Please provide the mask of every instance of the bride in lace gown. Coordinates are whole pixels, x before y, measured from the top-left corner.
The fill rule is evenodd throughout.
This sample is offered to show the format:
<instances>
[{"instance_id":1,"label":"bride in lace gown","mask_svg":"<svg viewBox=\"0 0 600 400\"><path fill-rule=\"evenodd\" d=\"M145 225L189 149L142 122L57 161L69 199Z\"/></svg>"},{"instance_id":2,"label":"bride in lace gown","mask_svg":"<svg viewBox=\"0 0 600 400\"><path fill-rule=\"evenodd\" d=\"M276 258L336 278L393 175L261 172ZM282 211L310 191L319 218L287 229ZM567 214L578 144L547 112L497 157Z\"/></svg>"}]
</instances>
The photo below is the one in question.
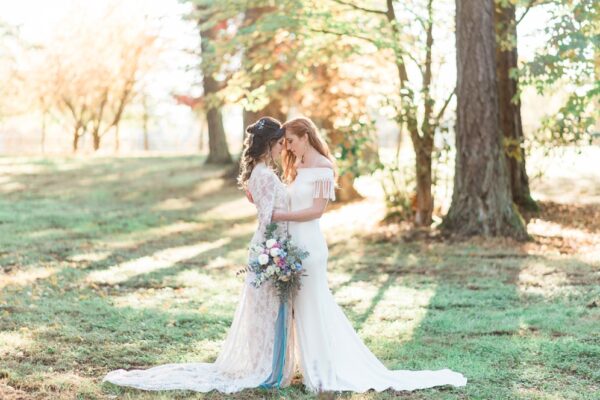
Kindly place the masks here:
<instances>
[{"instance_id":1,"label":"bride in lace gown","mask_svg":"<svg viewBox=\"0 0 600 400\"><path fill-rule=\"evenodd\" d=\"M268 282L257 288L251 286L252 274L248 274L235 312L233 321L219 355L214 363L176 363L157 366L143 370L129 370L119 369L108 373L103 380L118 385L147 390L190 390L200 392L218 391L228 393L236 392L247 388L285 386L290 384L295 369L293 329L289 329L285 342L285 365L276 365L275 360L281 359L274 349L279 302L275 288ZM248 127L241 164L242 168L238 181L251 195L257 208L259 224L250 244L256 244L263 240L266 226L270 223L273 211L284 211L288 209L286 189L271 167L274 158L279 157L284 142L283 131L279 122L271 118L265 117ZM292 316L289 312L287 326L292 326Z\"/></svg>"},{"instance_id":2,"label":"bride in lace gown","mask_svg":"<svg viewBox=\"0 0 600 400\"><path fill-rule=\"evenodd\" d=\"M461 374L447 369L431 371L388 370L363 343L336 302L327 284L327 270L328 248L318 222L329 200L335 200L334 167L325 144L319 137L313 123L305 118L299 118L283 124L288 147L284 154L284 177L291 182L288 188L291 211L276 209L273 215L273 221L290 221L289 228L293 241L308 250L310 255L303 263L307 276L303 277L302 287L294 299L294 322L301 369L305 386L311 391L343 391L364 392L370 389L381 391L390 388L397 390L413 390L442 385L465 386L467 379Z\"/></svg>"}]
</instances>

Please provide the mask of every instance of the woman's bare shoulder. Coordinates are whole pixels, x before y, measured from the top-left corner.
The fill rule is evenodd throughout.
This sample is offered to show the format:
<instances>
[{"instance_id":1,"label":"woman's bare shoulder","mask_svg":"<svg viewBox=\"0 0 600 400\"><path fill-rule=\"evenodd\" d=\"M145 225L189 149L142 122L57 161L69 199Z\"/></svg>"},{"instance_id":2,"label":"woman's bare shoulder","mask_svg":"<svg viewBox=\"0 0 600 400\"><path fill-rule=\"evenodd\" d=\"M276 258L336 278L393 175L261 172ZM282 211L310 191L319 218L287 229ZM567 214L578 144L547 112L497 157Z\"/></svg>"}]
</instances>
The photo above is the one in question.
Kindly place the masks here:
<instances>
[{"instance_id":1,"label":"woman's bare shoulder","mask_svg":"<svg viewBox=\"0 0 600 400\"><path fill-rule=\"evenodd\" d=\"M315 160L315 165L312 167L319 168L328 168L333 169L334 167L332 161L326 157L322 155L318 155L320 156Z\"/></svg>"}]
</instances>

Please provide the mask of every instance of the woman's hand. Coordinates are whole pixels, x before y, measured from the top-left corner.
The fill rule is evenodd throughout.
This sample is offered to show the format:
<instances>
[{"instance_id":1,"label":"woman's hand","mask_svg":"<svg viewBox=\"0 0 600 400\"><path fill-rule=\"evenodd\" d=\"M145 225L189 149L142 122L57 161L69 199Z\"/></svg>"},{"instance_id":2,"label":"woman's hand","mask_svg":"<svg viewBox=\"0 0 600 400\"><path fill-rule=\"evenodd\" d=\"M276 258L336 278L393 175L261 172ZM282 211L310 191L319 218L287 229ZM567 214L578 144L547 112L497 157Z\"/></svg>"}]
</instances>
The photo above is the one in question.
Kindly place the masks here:
<instances>
[{"instance_id":1,"label":"woman's hand","mask_svg":"<svg viewBox=\"0 0 600 400\"><path fill-rule=\"evenodd\" d=\"M249 190L246 189L245 192L247 198L253 205L254 203L254 201L252 195Z\"/></svg>"}]
</instances>

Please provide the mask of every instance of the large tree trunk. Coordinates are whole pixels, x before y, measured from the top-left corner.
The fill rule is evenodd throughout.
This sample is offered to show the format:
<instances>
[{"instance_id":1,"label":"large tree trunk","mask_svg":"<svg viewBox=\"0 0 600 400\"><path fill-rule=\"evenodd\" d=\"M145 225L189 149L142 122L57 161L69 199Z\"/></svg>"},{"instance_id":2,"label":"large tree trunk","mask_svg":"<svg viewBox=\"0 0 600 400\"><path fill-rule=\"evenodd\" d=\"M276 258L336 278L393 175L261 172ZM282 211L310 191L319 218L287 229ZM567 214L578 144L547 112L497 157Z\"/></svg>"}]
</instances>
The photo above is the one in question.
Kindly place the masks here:
<instances>
[{"instance_id":1,"label":"large tree trunk","mask_svg":"<svg viewBox=\"0 0 600 400\"><path fill-rule=\"evenodd\" d=\"M494 0L456 0L457 89L456 163L452 203L443 225L444 229L461 235L510 236L519 239L526 239L527 235L524 223L517 209L513 204L508 173L499 125L498 92L496 77L496 46L493 16L494 10Z\"/></svg>"},{"instance_id":2,"label":"large tree trunk","mask_svg":"<svg viewBox=\"0 0 600 400\"><path fill-rule=\"evenodd\" d=\"M213 164L227 164L231 163L232 159L229 152L222 120L221 110L217 108L210 108L207 113L208 130L209 138L209 152L206 163Z\"/></svg>"},{"instance_id":3,"label":"large tree trunk","mask_svg":"<svg viewBox=\"0 0 600 400\"><path fill-rule=\"evenodd\" d=\"M211 97L219 91L220 87L219 83L213 78L210 56L211 50L211 40L215 39L217 31L217 26L212 28L201 31L202 68L203 80L204 96L206 100L209 143L209 152L206 163L213 164L230 164L232 160L228 147L222 119L221 108L212 105Z\"/></svg>"},{"instance_id":4,"label":"large tree trunk","mask_svg":"<svg viewBox=\"0 0 600 400\"><path fill-rule=\"evenodd\" d=\"M518 95L518 78L510 76L511 70L518 67L517 37L516 22L516 7L508 2L506 5L497 4L495 11L495 23L497 36L504 43L512 42L513 44L508 48L499 45L496 49L496 54L500 126L506 142L506 153L513 201L523 209L533 211L538 210L538 206L531 196L528 177L526 170L525 152L522 145L524 139L521 115L521 104Z\"/></svg>"}]
</instances>

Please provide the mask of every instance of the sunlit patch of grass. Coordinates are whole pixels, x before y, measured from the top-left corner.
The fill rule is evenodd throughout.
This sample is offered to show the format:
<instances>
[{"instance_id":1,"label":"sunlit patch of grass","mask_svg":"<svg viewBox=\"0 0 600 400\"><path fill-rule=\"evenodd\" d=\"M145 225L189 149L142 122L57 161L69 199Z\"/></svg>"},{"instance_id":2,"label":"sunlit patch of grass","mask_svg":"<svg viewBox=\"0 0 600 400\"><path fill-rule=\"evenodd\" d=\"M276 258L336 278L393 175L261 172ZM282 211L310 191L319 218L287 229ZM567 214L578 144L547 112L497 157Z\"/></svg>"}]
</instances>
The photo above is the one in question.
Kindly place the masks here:
<instances>
[{"instance_id":1,"label":"sunlit patch of grass","mask_svg":"<svg viewBox=\"0 0 600 400\"><path fill-rule=\"evenodd\" d=\"M193 206L193 202L187 198L171 198L164 200L157 204L153 208L154 210L159 211L166 210L164 211L173 210L184 210L189 209Z\"/></svg>"},{"instance_id":2,"label":"sunlit patch of grass","mask_svg":"<svg viewBox=\"0 0 600 400\"><path fill-rule=\"evenodd\" d=\"M377 305L373 308L372 312L362 325L361 334L370 339L376 341L380 339L388 339L395 340L399 343L411 340L415 334L416 330L428 312L427 306L435 293L435 287L428 289L415 289L410 287L398 286L391 286L385 293Z\"/></svg>"},{"instance_id":3,"label":"sunlit patch of grass","mask_svg":"<svg viewBox=\"0 0 600 400\"><path fill-rule=\"evenodd\" d=\"M0 289L7 286L22 286L33 283L37 280L51 277L53 275L57 272L58 269L53 267L38 267L36 268L30 268L26 270L20 271L16 271L12 273L0 273Z\"/></svg>"},{"instance_id":4,"label":"sunlit patch of grass","mask_svg":"<svg viewBox=\"0 0 600 400\"><path fill-rule=\"evenodd\" d=\"M531 294L550 295L560 290L568 283L567 276L565 272L553 268L542 262L529 262L526 267L521 270L518 276L518 289L524 293Z\"/></svg>"},{"instance_id":5,"label":"sunlit patch of grass","mask_svg":"<svg viewBox=\"0 0 600 400\"><path fill-rule=\"evenodd\" d=\"M231 238L222 238L213 242L203 243L193 245L170 248L156 252L154 254L109 267L108 269L91 272L86 281L112 284L119 283L139 275L148 273L173 266L174 264L190 258L195 257L207 251L221 247L229 242Z\"/></svg>"},{"instance_id":6,"label":"sunlit patch of grass","mask_svg":"<svg viewBox=\"0 0 600 400\"><path fill-rule=\"evenodd\" d=\"M11 355L22 355L23 351L28 349L32 346L34 342L28 330L23 330L19 331L6 331L0 332L0 357L5 357Z\"/></svg>"}]
</instances>

